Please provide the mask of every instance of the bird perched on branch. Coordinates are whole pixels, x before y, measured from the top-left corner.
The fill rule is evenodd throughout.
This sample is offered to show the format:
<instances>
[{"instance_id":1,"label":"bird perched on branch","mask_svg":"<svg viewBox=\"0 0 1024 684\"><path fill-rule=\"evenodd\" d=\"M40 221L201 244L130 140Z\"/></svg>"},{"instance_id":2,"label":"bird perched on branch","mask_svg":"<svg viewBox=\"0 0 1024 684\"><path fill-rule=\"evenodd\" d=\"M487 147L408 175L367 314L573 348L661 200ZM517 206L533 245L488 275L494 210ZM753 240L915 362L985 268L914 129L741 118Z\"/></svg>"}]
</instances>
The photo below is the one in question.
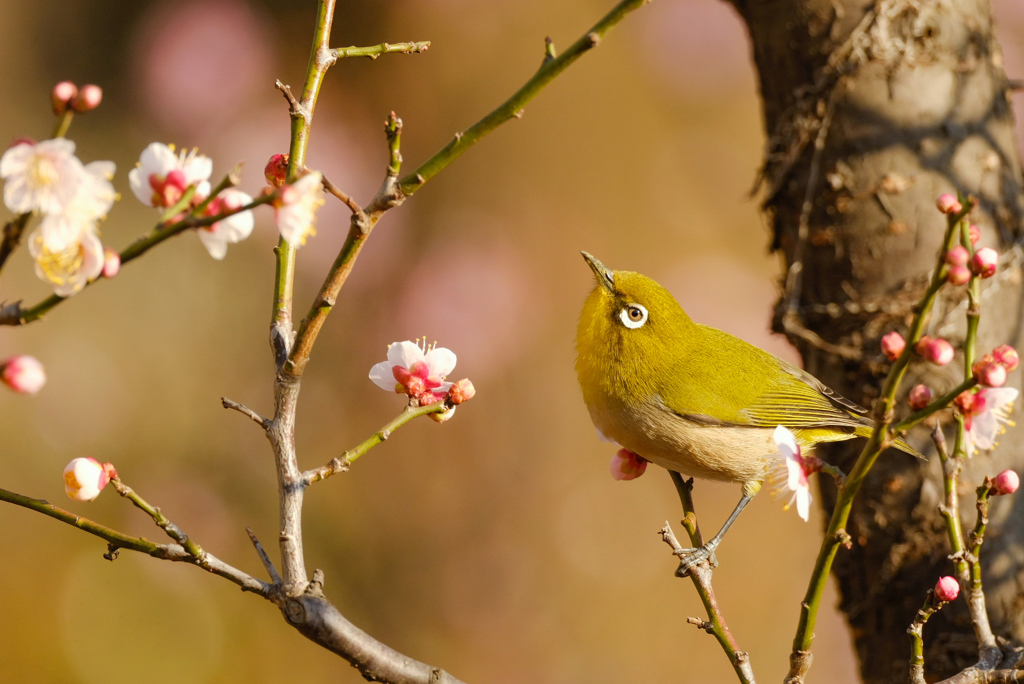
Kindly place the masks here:
<instances>
[{"instance_id":1,"label":"bird perched on branch","mask_svg":"<svg viewBox=\"0 0 1024 684\"><path fill-rule=\"evenodd\" d=\"M597 280L583 307L576 337L576 368L585 403L598 432L635 454L662 467L699 478L742 484L742 498L720 531L711 540L682 559L686 568L710 557L733 522L761 487L771 464L779 458L773 433L779 424L791 430L801 446L868 436L875 427L863 408L836 393L808 373L744 341L719 330L693 322L669 292L652 279L634 272L610 270L588 252L581 252ZM896 440L894 447L920 457L904 440Z\"/></svg>"}]
</instances>

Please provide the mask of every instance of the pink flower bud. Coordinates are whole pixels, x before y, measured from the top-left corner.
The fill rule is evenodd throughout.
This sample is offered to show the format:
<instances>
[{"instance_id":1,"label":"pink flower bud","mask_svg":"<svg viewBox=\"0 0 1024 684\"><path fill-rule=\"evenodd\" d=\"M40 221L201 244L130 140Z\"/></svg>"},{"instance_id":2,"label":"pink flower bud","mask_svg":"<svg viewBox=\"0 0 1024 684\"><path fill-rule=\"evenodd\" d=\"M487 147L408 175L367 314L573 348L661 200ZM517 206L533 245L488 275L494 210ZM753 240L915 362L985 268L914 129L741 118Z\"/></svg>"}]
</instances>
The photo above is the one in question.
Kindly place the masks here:
<instances>
[{"instance_id":1,"label":"pink flower bud","mask_svg":"<svg viewBox=\"0 0 1024 684\"><path fill-rule=\"evenodd\" d=\"M1005 495L1014 493L1019 487L1020 482L1018 474L1014 471L1010 470L1005 470L993 479L990 492L994 495Z\"/></svg>"},{"instance_id":2,"label":"pink flower bud","mask_svg":"<svg viewBox=\"0 0 1024 684\"><path fill-rule=\"evenodd\" d=\"M974 364L972 371L973 375L977 378L980 385L984 387L999 387L1003 385L1007 378L1007 372L1004 366L994 361L992 355L986 355L982 360Z\"/></svg>"},{"instance_id":3,"label":"pink flower bud","mask_svg":"<svg viewBox=\"0 0 1024 684\"><path fill-rule=\"evenodd\" d=\"M980 230L977 226L973 224L969 226L969 238L972 245L976 245L980 239Z\"/></svg>"},{"instance_id":4,"label":"pink flower bud","mask_svg":"<svg viewBox=\"0 0 1024 684\"><path fill-rule=\"evenodd\" d=\"M942 214L954 214L958 213L962 210L962 206L955 196L947 193L940 196L936 202L937 207Z\"/></svg>"},{"instance_id":5,"label":"pink flower bud","mask_svg":"<svg viewBox=\"0 0 1024 684\"><path fill-rule=\"evenodd\" d=\"M612 458L610 464L610 471L613 478L620 481L635 479L640 476L645 472L648 461L624 448L621 448Z\"/></svg>"},{"instance_id":6,"label":"pink flower bud","mask_svg":"<svg viewBox=\"0 0 1024 684\"><path fill-rule=\"evenodd\" d=\"M290 155L278 153L271 156L264 170L267 183L271 186L277 188L284 186L287 180L287 168Z\"/></svg>"},{"instance_id":7,"label":"pink flower bud","mask_svg":"<svg viewBox=\"0 0 1024 684\"><path fill-rule=\"evenodd\" d=\"M991 248L982 248L976 252L971 261L971 270L983 278L988 278L995 274L999 258L997 252Z\"/></svg>"},{"instance_id":8,"label":"pink flower bud","mask_svg":"<svg viewBox=\"0 0 1024 684\"><path fill-rule=\"evenodd\" d=\"M114 277L118 274L121 264L120 257L117 251L107 247L104 250L104 262L102 270L102 276L109 279Z\"/></svg>"},{"instance_id":9,"label":"pink flower bud","mask_svg":"<svg viewBox=\"0 0 1024 684\"><path fill-rule=\"evenodd\" d=\"M902 335L895 331L891 331L883 336L880 342L881 350L890 361L895 361L903 351L906 344Z\"/></svg>"},{"instance_id":10,"label":"pink flower bud","mask_svg":"<svg viewBox=\"0 0 1024 684\"><path fill-rule=\"evenodd\" d=\"M908 402L911 408L916 411L925 408L932 400L933 394L929 387L923 384L916 384L909 393Z\"/></svg>"},{"instance_id":11,"label":"pink flower bud","mask_svg":"<svg viewBox=\"0 0 1024 684\"><path fill-rule=\"evenodd\" d=\"M971 271L967 266L961 265L956 265L954 266L950 266L947 272L947 282L953 285L964 285L968 283L971 277Z\"/></svg>"},{"instance_id":12,"label":"pink flower bud","mask_svg":"<svg viewBox=\"0 0 1024 684\"><path fill-rule=\"evenodd\" d=\"M926 350L933 340L934 339L927 335L923 335L918 341L915 346L915 351L919 354L923 356Z\"/></svg>"},{"instance_id":13,"label":"pink flower bud","mask_svg":"<svg viewBox=\"0 0 1024 684\"><path fill-rule=\"evenodd\" d=\"M934 590L935 596L939 601L946 602L955 600L959 594L960 588L959 584L955 578L950 576L944 576L939 579Z\"/></svg>"},{"instance_id":14,"label":"pink flower bud","mask_svg":"<svg viewBox=\"0 0 1024 684\"><path fill-rule=\"evenodd\" d=\"M102 89L98 86L93 84L89 84L82 87L76 96L71 100L70 104L73 110L78 113L85 113L97 108L101 104L103 94Z\"/></svg>"},{"instance_id":15,"label":"pink flower bud","mask_svg":"<svg viewBox=\"0 0 1024 684\"><path fill-rule=\"evenodd\" d=\"M928 342L925 346L922 354L925 359L936 365L941 366L946 365L952 361L955 353L951 344L946 340L942 338L930 338Z\"/></svg>"},{"instance_id":16,"label":"pink flower bud","mask_svg":"<svg viewBox=\"0 0 1024 684\"><path fill-rule=\"evenodd\" d=\"M43 365L35 358L29 355L17 355L0 364L0 380L11 389L18 393L34 395L40 391L46 382L46 375Z\"/></svg>"},{"instance_id":17,"label":"pink flower bud","mask_svg":"<svg viewBox=\"0 0 1024 684\"><path fill-rule=\"evenodd\" d=\"M951 266L965 266L971 257L967 249L961 245L957 245L947 252L945 256L945 262Z\"/></svg>"},{"instance_id":18,"label":"pink flower bud","mask_svg":"<svg viewBox=\"0 0 1024 684\"><path fill-rule=\"evenodd\" d=\"M1019 364L1019 356L1015 349L1009 345L1005 344L997 347L993 350L992 355L996 363L1003 365L1007 371L1012 371L1016 369Z\"/></svg>"},{"instance_id":19,"label":"pink flower bud","mask_svg":"<svg viewBox=\"0 0 1024 684\"><path fill-rule=\"evenodd\" d=\"M75 84L69 81L64 81L56 84L51 93L51 100L54 114L58 116L64 113L67 109L69 102L78 95L78 90Z\"/></svg>"},{"instance_id":20,"label":"pink flower bud","mask_svg":"<svg viewBox=\"0 0 1024 684\"><path fill-rule=\"evenodd\" d=\"M473 398L476 392L475 388L470 380L466 379L462 379L455 383L449 388L448 395L449 401L454 405L460 404Z\"/></svg>"},{"instance_id":21,"label":"pink flower bud","mask_svg":"<svg viewBox=\"0 0 1024 684\"><path fill-rule=\"evenodd\" d=\"M103 488L107 485L111 478L117 475L116 470L111 463L101 464L95 459L87 457L81 457L72 460L65 468L63 472L66 493L70 498L80 501L91 501L97 498Z\"/></svg>"}]
</instances>

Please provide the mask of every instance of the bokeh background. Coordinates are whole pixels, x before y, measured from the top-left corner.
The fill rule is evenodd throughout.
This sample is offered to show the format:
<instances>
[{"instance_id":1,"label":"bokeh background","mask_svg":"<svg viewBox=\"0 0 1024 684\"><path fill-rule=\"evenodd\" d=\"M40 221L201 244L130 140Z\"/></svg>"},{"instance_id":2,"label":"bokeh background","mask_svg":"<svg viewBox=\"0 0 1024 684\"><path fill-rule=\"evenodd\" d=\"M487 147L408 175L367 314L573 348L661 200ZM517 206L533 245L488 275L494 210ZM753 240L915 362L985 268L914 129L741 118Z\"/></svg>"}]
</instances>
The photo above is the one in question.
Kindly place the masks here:
<instances>
[{"instance_id":1,"label":"bokeh background","mask_svg":"<svg viewBox=\"0 0 1024 684\"><path fill-rule=\"evenodd\" d=\"M377 227L318 343L303 386L297 443L303 468L321 464L367 436L401 410L401 398L379 391L365 376L391 341L427 336L459 354L455 377L471 377L480 394L443 427L426 420L407 426L341 476L312 488L305 509L307 564L326 571L326 593L353 622L404 653L447 669L469 683L730 681L731 669L712 638L684 622L702 610L689 582L673 578L675 563L656 531L681 513L670 479L655 468L633 483L614 482L606 469L613 447L598 440L579 397L573 368L576 316L593 279L577 251L590 250L612 267L642 271L665 284L693 316L796 361L787 343L767 330L779 272L754 201L748 197L763 144L757 89L742 25L726 3L716 0L659 0L634 14L512 121L451 166ZM257 427L218 403L226 395L269 415L273 372L267 339L276 230L265 211L252 238L215 263L192 234L179 237L25 329L0 328L0 356L30 352L45 363L51 381L36 399L1 392L0 486L53 501L116 528L160 540L159 530L110 491L93 504L70 503L63 494L60 469L74 456L112 460L129 483L215 554L256 575L263 573L243 529L248 524L272 547L278 506L270 452ZM70 0L32 3L0 2L0 140L50 135L49 88L62 78L104 86L104 104L70 129L82 160L114 159L121 200L103 226L103 240L119 249L153 226L155 215L133 199L125 177L145 145L156 140L197 147L214 159L216 175L246 161L242 190L257 194L266 158L287 148L289 116L273 79L301 84L314 20L314 2L223 0ZM359 682L357 672L289 629L271 605L203 572L126 553L110 564L100 541L22 508L0 505L0 680L7 682ZM403 154L409 171L516 90L540 64L545 35L564 48L610 8L612 0L364 0L338 3L333 46L430 39L429 53L339 63L328 76L316 114L308 162L362 202L373 196L387 162L381 123L391 109L404 118ZM715 582L729 622L762 680L780 680L821 527L819 510L807 525L766 495L755 500L720 552ZM347 211L331 198L321 214L319 233L300 253L296 311L304 311L347 231ZM830 598L816 641L815 681L856 682L849 635ZM1024 7L1016 0L994 2L1009 75L1024 77ZM47 294L21 251L5 269L0 297L34 302ZM717 529L738 498L738 487L699 483L695 497L705 529Z\"/></svg>"}]
</instances>

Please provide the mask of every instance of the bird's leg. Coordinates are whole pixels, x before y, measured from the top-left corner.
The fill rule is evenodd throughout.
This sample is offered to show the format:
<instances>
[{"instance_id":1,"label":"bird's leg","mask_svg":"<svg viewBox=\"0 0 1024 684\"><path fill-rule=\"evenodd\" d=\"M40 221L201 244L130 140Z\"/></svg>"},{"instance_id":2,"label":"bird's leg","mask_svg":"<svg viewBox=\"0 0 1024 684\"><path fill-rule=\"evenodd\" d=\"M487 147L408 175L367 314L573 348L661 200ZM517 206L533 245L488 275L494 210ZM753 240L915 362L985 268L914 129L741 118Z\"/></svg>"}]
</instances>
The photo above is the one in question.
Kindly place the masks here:
<instances>
[{"instance_id":1,"label":"bird's leg","mask_svg":"<svg viewBox=\"0 0 1024 684\"><path fill-rule=\"evenodd\" d=\"M685 549L679 554L680 560L680 567L676 570L676 575L681 577L686 575L692 567L703 561L713 558L715 552L728 530L754 496L744 491L742 497L729 517L716 535L702 546L698 548Z\"/></svg>"}]
</instances>

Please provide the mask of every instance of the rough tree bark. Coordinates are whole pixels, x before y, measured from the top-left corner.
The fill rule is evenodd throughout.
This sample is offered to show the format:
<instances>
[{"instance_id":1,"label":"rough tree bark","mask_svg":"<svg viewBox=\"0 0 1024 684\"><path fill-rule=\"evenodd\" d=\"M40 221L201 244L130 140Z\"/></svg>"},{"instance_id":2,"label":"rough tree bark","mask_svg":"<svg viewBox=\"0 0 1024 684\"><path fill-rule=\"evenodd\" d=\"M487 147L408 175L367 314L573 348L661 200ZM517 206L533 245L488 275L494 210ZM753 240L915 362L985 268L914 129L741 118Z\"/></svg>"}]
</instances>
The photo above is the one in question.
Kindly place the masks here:
<instances>
[{"instance_id":1,"label":"rough tree bark","mask_svg":"<svg viewBox=\"0 0 1024 684\"><path fill-rule=\"evenodd\" d=\"M1024 207L1020 157L1014 139L1009 89L986 0L730 0L748 27L759 77L768 142L762 179L776 250L782 250L790 267L775 323L799 346L807 368L840 392L869 404L885 359L878 352L879 336L904 324L933 264L946 222L935 209L935 197L944 192L967 192L980 200L972 219L982 228L982 243L1003 252L1000 276L986 282L978 348L981 353L1004 341L1019 346L1022 310L1020 240ZM906 631L929 586L952 569L943 523L937 511L943 491L937 459L924 463L891 451L882 458L863 489L848 526L854 548L841 552L834 568L866 683L906 682L909 642ZM996 501L982 554L989 611L997 635L1024 642L1024 497ZM941 612L925 630L928 679L947 677L978 659L966 607L960 602ZM969 461L963 475L962 514L968 529L975 522L973 490L985 476L1007 468L1024 470L1024 424L1008 432L992 455L980 454ZM964 298L947 298L932 322L931 332L962 340ZM963 363L911 379L945 390L951 388ZM856 445L828 453L832 461L851 463ZM935 453L923 428L911 440L926 453ZM834 502L834 491L824 491L826 508ZM1020 388L1020 373L1013 373L1008 384Z\"/></svg>"}]
</instances>

